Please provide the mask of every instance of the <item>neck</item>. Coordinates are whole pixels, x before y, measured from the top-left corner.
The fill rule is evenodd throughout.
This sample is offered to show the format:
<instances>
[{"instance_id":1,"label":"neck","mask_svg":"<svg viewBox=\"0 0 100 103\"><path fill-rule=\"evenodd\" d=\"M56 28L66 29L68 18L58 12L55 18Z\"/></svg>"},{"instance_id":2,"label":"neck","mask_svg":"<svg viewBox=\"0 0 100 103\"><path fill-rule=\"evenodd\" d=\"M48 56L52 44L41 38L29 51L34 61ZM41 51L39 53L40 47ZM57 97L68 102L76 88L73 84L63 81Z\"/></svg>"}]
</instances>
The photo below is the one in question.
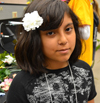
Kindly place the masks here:
<instances>
[{"instance_id":1,"label":"neck","mask_svg":"<svg viewBox=\"0 0 100 103\"><path fill-rule=\"evenodd\" d=\"M56 70L62 68L63 68L69 65L68 61L64 62L55 62L57 63L53 62L48 62L47 64L47 62L43 65L48 69L52 70Z\"/></svg>"}]
</instances>

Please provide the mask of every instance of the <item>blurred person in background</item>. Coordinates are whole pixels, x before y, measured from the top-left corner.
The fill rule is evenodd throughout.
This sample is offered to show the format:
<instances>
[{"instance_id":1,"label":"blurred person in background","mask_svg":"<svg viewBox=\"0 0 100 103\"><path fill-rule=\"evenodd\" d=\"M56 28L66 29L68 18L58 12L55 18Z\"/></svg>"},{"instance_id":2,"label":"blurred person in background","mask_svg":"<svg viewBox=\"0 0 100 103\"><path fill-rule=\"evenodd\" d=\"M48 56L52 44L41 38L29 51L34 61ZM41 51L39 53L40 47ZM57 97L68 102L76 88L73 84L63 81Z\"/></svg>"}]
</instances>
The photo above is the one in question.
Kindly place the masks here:
<instances>
[{"instance_id":1,"label":"blurred person in background","mask_svg":"<svg viewBox=\"0 0 100 103\"><path fill-rule=\"evenodd\" d=\"M81 36L81 38L85 40L85 44L83 41L83 51L80 57L80 59L85 61L86 62L91 66L92 66L93 50L93 7L92 2L94 1L90 0L92 1L88 0L66 0L66 2L67 2L69 6L76 15L78 16L79 20L79 27L80 25L79 29Z\"/></svg>"},{"instance_id":2,"label":"blurred person in background","mask_svg":"<svg viewBox=\"0 0 100 103\"><path fill-rule=\"evenodd\" d=\"M99 32L100 34L100 15L98 3L96 0L94 0L93 4L93 8L94 20L94 24L93 28L94 26L93 31L93 62L95 58L96 45L97 43L97 32Z\"/></svg>"}]
</instances>

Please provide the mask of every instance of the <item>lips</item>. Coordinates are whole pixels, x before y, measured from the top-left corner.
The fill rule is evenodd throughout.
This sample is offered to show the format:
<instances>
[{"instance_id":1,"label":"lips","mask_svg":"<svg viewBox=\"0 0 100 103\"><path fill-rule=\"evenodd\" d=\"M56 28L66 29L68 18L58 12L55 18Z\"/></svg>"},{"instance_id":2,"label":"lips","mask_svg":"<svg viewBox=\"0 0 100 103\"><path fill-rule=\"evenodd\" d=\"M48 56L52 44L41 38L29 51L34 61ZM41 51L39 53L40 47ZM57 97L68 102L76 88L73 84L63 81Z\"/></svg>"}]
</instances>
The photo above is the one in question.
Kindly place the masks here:
<instances>
[{"instance_id":1,"label":"lips","mask_svg":"<svg viewBox=\"0 0 100 103\"><path fill-rule=\"evenodd\" d=\"M58 51L56 52L64 53L68 53L69 52L69 48L67 49L56 50Z\"/></svg>"}]
</instances>

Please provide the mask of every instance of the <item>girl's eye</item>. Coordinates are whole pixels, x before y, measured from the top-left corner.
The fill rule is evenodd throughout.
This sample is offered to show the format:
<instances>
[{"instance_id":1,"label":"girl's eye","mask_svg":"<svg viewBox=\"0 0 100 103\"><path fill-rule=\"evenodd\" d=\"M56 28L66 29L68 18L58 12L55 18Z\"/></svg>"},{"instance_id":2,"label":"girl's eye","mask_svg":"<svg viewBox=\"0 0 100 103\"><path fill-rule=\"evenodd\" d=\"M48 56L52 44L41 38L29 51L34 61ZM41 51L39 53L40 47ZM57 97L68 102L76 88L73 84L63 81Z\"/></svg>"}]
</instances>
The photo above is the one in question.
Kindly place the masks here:
<instances>
[{"instance_id":1,"label":"girl's eye","mask_svg":"<svg viewBox=\"0 0 100 103\"><path fill-rule=\"evenodd\" d=\"M53 35L55 33L53 32L48 32L47 35Z\"/></svg>"},{"instance_id":2,"label":"girl's eye","mask_svg":"<svg viewBox=\"0 0 100 103\"><path fill-rule=\"evenodd\" d=\"M70 28L67 28L66 31L68 31L68 32L72 30L71 26Z\"/></svg>"}]
</instances>

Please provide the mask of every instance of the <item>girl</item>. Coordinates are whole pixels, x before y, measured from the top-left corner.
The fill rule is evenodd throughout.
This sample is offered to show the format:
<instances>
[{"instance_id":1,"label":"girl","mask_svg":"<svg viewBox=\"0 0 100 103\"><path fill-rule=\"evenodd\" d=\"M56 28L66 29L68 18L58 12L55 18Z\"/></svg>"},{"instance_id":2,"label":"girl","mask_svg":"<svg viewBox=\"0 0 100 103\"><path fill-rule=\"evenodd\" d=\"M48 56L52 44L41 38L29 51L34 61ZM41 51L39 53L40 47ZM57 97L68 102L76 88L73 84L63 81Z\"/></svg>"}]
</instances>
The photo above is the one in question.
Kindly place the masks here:
<instances>
[{"instance_id":1,"label":"girl","mask_svg":"<svg viewBox=\"0 0 100 103\"><path fill-rule=\"evenodd\" d=\"M94 103L94 100L93 100L96 95L93 76L92 71L89 65L86 63L78 59L81 53L81 48L82 48L80 39L80 35L78 29L78 19L68 6L68 5L60 0L34 0L28 7L26 10L24 18L22 20L22 24L23 26L21 32L23 33L19 36L15 51L15 54L17 62L22 71L17 74L12 83L9 90L7 99L7 103Z\"/></svg>"}]
</instances>

